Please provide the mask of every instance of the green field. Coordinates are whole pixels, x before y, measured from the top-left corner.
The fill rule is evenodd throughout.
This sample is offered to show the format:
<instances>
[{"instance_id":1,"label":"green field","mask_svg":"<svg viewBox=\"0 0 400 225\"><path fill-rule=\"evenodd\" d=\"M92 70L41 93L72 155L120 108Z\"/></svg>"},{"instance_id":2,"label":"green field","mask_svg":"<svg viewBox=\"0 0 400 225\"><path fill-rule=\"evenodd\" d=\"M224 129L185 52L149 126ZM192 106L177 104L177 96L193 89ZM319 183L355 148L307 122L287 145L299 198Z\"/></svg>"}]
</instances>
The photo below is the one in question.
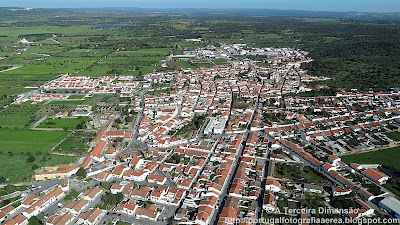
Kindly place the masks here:
<instances>
[{"instance_id":1,"label":"green field","mask_svg":"<svg viewBox=\"0 0 400 225\"><path fill-rule=\"evenodd\" d=\"M325 182L326 180L324 176L323 176L319 173L309 167L305 167L303 168L298 166L285 164L283 163L277 163L276 162L275 167L274 175L285 179L298 180L302 180L305 182L310 183L321 184Z\"/></svg>"},{"instance_id":2,"label":"green field","mask_svg":"<svg viewBox=\"0 0 400 225\"><path fill-rule=\"evenodd\" d=\"M84 95L72 95L67 98L69 99L81 99L86 96Z\"/></svg>"},{"instance_id":3,"label":"green field","mask_svg":"<svg viewBox=\"0 0 400 225\"><path fill-rule=\"evenodd\" d=\"M167 94L171 92L172 89L170 88L163 88L165 89L161 89L152 91L148 91L146 94L154 95L162 93L167 93Z\"/></svg>"},{"instance_id":4,"label":"green field","mask_svg":"<svg viewBox=\"0 0 400 225\"><path fill-rule=\"evenodd\" d=\"M39 110L40 106L38 105L33 105L28 102L20 105L11 105L4 109L0 111L0 124L1 130L8 129L16 129L27 128L31 122L35 121L36 116L35 115L38 110Z\"/></svg>"},{"instance_id":5,"label":"green field","mask_svg":"<svg viewBox=\"0 0 400 225\"><path fill-rule=\"evenodd\" d=\"M53 152L69 153L78 154L85 152L88 148L89 147L87 143L91 141L95 135L95 133L88 133L81 131L77 131L79 132L75 132L68 137L68 138L55 148Z\"/></svg>"},{"instance_id":6,"label":"green field","mask_svg":"<svg viewBox=\"0 0 400 225\"><path fill-rule=\"evenodd\" d=\"M212 60L215 64L220 65L226 65L227 64L227 60L223 58L219 58Z\"/></svg>"},{"instance_id":7,"label":"green field","mask_svg":"<svg viewBox=\"0 0 400 225\"><path fill-rule=\"evenodd\" d=\"M400 133L398 132L388 132L390 133L386 133L387 137L388 137L393 140L396 141L400 141Z\"/></svg>"},{"instance_id":8,"label":"green field","mask_svg":"<svg viewBox=\"0 0 400 225\"><path fill-rule=\"evenodd\" d=\"M33 173L32 165L36 165L40 167L46 165L54 165L73 162L74 158L69 156L47 155L47 153L51 148L65 137L69 133L62 131L51 131L53 132L41 131L15 130L8 130L2 129L0 132L0 144L3 148L0 152L0 164L2 169L0 171L0 176L10 180L7 182L16 182L28 180ZM27 164L27 160L29 153L35 157L35 161Z\"/></svg>"},{"instance_id":9,"label":"green field","mask_svg":"<svg viewBox=\"0 0 400 225\"><path fill-rule=\"evenodd\" d=\"M399 156L400 158L400 147L395 147L393 148L385 149L371 152L354 154L350 155L343 156L341 157L344 162L349 163L370 164L379 164L384 165L391 166L400 171Z\"/></svg>"},{"instance_id":10,"label":"green field","mask_svg":"<svg viewBox=\"0 0 400 225\"><path fill-rule=\"evenodd\" d=\"M84 98L83 100L74 100L70 101L66 100L59 100L51 101L51 104L60 105L91 105L95 103L93 102L97 102L101 100L104 96L105 95L96 95L96 96Z\"/></svg>"},{"instance_id":11,"label":"green field","mask_svg":"<svg viewBox=\"0 0 400 225\"><path fill-rule=\"evenodd\" d=\"M90 119L85 117L81 117L79 118L60 118L54 119L50 118L43 122L37 127L40 128L56 128L71 129L75 129L80 123L82 126L83 127L79 129L84 129L86 128L85 123Z\"/></svg>"},{"instance_id":12,"label":"green field","mask_svg":"<svg viewBox=\"0 0 400 225\"><path fill-rule=\"evenodd\" d=\"M111 55L101 62L88 69L84 71L79 73L79 75L87 75L95 77L97 76L112 75L133 75L137 76L141 74L151 73L158 66L155 66L169 54L170 50L169 48L146 48L142 49L139 49L135 51L123 51L117 52ZM137 79L141 80L140 75Z\"/></svg>"},{"instance_id":13,"label":"green field","mask_svg":"<svg viewBox=\"0 0 400 225\"><path fill-rule=\"evenodd\" d=\"M182 65L186 68L193 68L195 67L188 62L186 61L181 61Z\"/></svg>"}]
</instances>

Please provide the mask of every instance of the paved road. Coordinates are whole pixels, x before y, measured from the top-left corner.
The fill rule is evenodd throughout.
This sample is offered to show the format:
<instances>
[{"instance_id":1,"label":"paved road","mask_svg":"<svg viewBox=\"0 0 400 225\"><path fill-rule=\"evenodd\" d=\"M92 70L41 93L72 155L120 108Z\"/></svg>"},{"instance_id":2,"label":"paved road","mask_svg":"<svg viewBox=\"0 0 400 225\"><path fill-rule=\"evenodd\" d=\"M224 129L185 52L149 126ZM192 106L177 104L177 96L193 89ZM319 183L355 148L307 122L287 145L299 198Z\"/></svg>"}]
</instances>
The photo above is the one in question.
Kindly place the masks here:
<instances>
[{"instance_id":1,"label":"paved road","mask_svg":"<svg viewBox=\"0 0 400 225\"><path fill-rule=\"evenodd\" d=\"M243 135L242 141L238 151L236 152L235 159L230 170L229 174L226 179L228 182L225 183L222 189L222 191L220 195L218 200L221 204L217 204L216 208L212 213L211 217L210 224L217 224L220 215L225 204L225 202L227 198L233 181L237 172L239 164L243 155L243 151L246 145L246 142L248 138L253 120L258 108L260 96L260 92L259 91L258 95L254 110L245 132Z\"/></svg>"},{"instance_id":2,"label":"paved road","mask_svg":"<svg viewBox=\"0 0 400 225\"><path fill-rule=\"evenodd\" d=\"M144 142L137 139L139 131L138 131L141 121L142 120L144 115L144 111L145 103L144 96L146 93L151 87L151 86L139 92L139 96L141 99L141 108L142 108L137 115L135 124L132 129L132 139L130 143L128 145L120 154L134 152L144 148L148 148L147 144ZM137 146L141 146L139 148L135 147Z\"/></svg>"}]
</instances>

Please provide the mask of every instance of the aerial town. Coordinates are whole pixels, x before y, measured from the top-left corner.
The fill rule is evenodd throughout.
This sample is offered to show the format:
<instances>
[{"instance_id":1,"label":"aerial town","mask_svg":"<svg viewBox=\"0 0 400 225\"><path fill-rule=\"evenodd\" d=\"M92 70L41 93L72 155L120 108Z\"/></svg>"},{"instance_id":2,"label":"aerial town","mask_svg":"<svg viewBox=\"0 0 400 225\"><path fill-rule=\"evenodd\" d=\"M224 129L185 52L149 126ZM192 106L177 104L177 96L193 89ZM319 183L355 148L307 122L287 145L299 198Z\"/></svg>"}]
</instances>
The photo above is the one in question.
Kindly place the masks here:
<instances>
[{"instance_id":1,"label":"aerial town","mask_svg":"<svg viewBox=\"0 0 400 225\"><path fill-rule=\"evenodd\" d=\"M86 148L74 163L47 166L36 168L33 181L27 184L27 188L1 197L14 199L0 209L0 223L6 225L25 225L33 216L47 225L82 224L88 225L103 224L164 224L211 225L255 224L275 218L302 219L302 224L313 224L312 219L334 219L342 222L382 216L393 220L400 217L400 202L397 195L385 185L397 176L378 164L360 164L354 161L342 161L343 157L363 152L370 152L397 146L400 140L392 133L400 129L400 94L397 86L387 92L337 90L333 93L331 87L317 83L331 78L309 74L300 67L312 61L307 52L289 48L250 48L243 44L222 44L187 51L180 55L170 55L161 62L166 68L177 60L195 60L227 59L228 64L197 68L177 68L172 72L155 72L142 75L145 81L134 81L132 76L117 76L113 75L97 77L63 74L30 92L19 95L12 104L46 104L53 101L75 101L74 96L83 96L82 104L73 110L55 114L51 119L60 120L67 118L88 118L82 128L95 131ZM97 95L116 96L122 100L112 103L96 102L90 106L83 101ZM40 129L40 124L50 118L46 117L32 125L31 129ZM308 94L316 92L327 93L316 97ZM185 41L197 42L202 39L190 39Z\"/></svg>"}]
</instances>

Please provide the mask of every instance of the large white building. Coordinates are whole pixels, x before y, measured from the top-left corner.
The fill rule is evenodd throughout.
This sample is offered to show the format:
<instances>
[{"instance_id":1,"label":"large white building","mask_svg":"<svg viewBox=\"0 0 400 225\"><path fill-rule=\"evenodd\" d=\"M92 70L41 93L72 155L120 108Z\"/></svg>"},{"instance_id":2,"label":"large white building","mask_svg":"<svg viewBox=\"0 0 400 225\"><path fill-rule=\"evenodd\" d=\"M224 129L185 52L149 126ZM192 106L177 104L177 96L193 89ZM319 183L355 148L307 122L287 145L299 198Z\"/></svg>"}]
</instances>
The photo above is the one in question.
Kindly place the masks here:
<instances>
[{"instance_id":1,"label":"large white building","mask_svg":"<svg viewBox=\"0 0 400 225\"><path fill-rule=\"evenodd\" d=\"M217 134L221 134L224 130L227 120L227 118L220 118L212 117L214 118L210 118L210 120L206 127L204 131L204 134L210 134L212 133Z\"/></svg>"}]
</instances>

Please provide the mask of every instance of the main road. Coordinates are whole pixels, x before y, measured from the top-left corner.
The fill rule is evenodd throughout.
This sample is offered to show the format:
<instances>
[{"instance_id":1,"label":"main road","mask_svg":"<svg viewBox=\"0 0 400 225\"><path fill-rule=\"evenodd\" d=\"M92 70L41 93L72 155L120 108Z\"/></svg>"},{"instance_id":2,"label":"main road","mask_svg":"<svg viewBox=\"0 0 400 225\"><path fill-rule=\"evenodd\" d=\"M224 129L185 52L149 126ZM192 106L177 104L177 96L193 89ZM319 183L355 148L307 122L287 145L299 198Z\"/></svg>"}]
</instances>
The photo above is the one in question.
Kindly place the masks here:
<instances>
[{"instance_id":1,"label":"main road","mask_svg":"<svg viewBox=\"0 0 400 225\"><path fill-rule=\"evenodd\" d=\"M246 126L246 130L243 134L242 140L239 149L236 153L235 155L235 159L233 162L230 170L223 187L216 206L211 215L210 224L212 224L216 225L218 222L219 217L225 204L225 202L229 194L230 189L237 172L239 163L241 162L241 159L243 155L243 151L246 145L247 140L250 132L252 123L254 119L254 117L257 112L260 99L260 93L262 89L263 85L262 86L258 94L253 113L247 127Z\"/></svg>"}]
</instances>

